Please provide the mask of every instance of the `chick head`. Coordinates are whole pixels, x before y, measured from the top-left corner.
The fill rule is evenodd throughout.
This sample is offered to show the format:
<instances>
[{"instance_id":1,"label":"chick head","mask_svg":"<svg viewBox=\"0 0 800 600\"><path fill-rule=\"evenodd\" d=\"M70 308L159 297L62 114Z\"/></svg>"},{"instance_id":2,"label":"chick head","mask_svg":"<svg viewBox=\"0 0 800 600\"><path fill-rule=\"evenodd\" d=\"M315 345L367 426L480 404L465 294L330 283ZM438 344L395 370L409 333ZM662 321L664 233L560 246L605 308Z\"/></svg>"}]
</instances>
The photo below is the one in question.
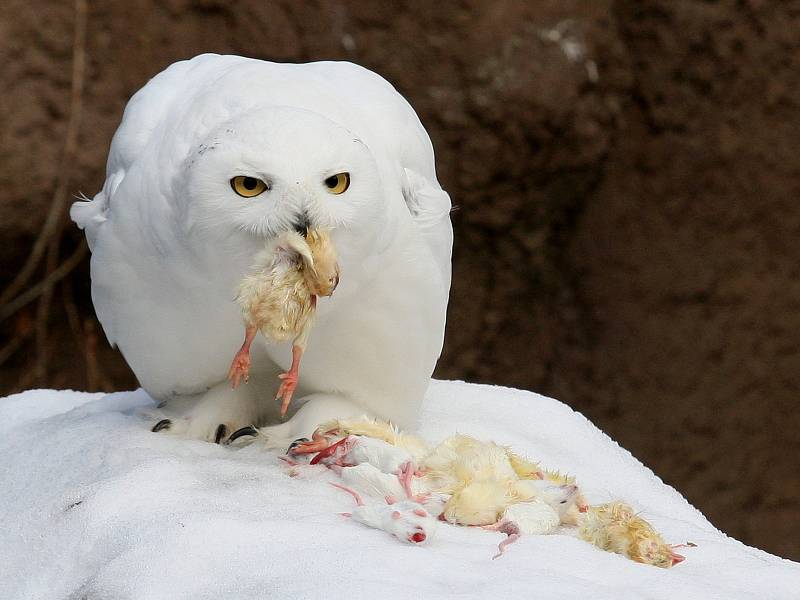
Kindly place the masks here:
<instances>
[{"instance_id":1,"label":"chick head","mask_svg":"<svg viewBox=\"0 0 800 600\"><path fill-rule=\"evenodd\" d=\"M329 231L322 229L315 229L307 231L306 241L311 251L312 260L311 264L306 264L305 277L310 290L315 294L321 296L331 296L338 285L339 279L339 268L335 248L330 238Z\"/></svg>"},{"instance_id":2,"label":"chick head","mask_svg":"<svg viewBox=\"0 0 800 600\"><path fill-rule=\"evenodd\" d=\"M632 557L635 561L663 568L669 568L681 562L685 559L682 555L675 553L671 546L663 542L648 539L638 541L636 549Z\"/></svg>"},{"instance_id":3,"label":"chick head","mask_svg":"<svg viewBox=\"0 0 800 600\"><path fill-rule=\"evenodd\" d=\"M627 532L629 539L630 557L635 561L663 568L668 568L683 561L685 557L674 552L673 547L666 543L647 521L637 516L632 516L627 523Z\"/></svg>"}]
</instances>

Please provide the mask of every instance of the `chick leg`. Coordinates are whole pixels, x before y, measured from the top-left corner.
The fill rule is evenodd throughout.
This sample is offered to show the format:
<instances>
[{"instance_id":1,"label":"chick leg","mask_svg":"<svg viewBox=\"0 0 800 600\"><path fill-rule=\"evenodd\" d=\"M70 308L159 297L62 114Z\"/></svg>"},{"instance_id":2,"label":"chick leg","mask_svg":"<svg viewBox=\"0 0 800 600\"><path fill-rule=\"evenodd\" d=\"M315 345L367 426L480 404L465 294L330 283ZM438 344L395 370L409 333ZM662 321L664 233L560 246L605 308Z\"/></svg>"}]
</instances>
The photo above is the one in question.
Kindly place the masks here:
<instances>
[{"instance_id":1,"label":"chick leg","mask_svg":"<svg viewBox=\"0 0 800 600\"><path fill-rule=\"evenodd\" d=\"M231 382L231 388L236 389L243 377L245 383L249 382L250 354L250 348L258 330L256 326L252 325L247 325L245 332L245 339L241 347L234 357L228 373L228 378Z\"/></svg>"},{"instance_id":2,"label":"chick leg","mask_svg":"<svg viewBox=\"0 0 800 600\"><path fill-rule=\"evenodd\" d=\"M285 416L293 394L298 382L299 372L299 367L303 352L303 348L298 345L294 345L292 349L292 362L290 370L278 376L282 381L276 396L276 400L281 399L280 416Z\"/></svg>"}]
</instances>

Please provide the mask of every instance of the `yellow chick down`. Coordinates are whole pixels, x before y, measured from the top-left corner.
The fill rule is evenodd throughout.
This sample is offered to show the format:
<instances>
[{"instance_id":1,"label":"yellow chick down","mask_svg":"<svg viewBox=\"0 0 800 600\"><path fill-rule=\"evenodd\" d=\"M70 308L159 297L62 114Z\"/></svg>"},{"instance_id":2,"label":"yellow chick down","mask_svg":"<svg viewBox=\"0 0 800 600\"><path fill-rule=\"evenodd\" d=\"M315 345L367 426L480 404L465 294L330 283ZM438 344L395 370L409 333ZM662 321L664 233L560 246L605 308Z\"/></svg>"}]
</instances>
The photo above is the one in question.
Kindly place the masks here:
<instances>
[{"instance_id":1,"label":"yellow chick down","mask_svg":"<svg viewBox=\"0 0 800 600\"><path fill-rule=\"evenodd\" d=\"M246 324L255 326L266 338L277 342L291 339L304 349L307 343L316 307L316 296L330 296L338 279L335 250L326 231L310 231L306 238L298 233L291 231L282 234L257 255L252 270L240 283L235 299L241 310Z\"/></svg>"},{"instance_id":2,"label":"yellow chick down","mask_svg":"<svg viewBox=\"0 0 800 600\"><path fill-rule=\"evenodd\" d=\"M589 507L579 531L579 537L604 550L623 555L637 562L664 568L668 568L682 561L683 557L675 553L672 546L666 543L649 523L637 515L630 506L622 502L613 502Z\"/></svg>"}]
</instances>

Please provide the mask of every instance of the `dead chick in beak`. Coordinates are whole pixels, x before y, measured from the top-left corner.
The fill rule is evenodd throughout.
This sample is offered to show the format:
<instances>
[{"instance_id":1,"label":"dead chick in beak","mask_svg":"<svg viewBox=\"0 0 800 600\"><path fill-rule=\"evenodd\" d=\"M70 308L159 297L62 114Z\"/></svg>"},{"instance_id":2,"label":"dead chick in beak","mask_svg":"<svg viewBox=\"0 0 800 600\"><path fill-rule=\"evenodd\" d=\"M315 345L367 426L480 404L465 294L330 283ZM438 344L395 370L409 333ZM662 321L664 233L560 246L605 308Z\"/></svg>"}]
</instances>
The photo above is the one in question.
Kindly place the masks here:
<instances>
[{"instance_id":1,"label":"dead chick in beak","mask_svg":"<svg viewBox=\"0 0 800 600\"><path fill-rule=\"evenodd\" d=\"M259 330L267 339L277 342L293 339L291 368L279 376L281 383L275 399L281 400L280 416L285 416L298 381L300 361L307 344L316 309L317 296L331 296L339 283L339 272L335 249L326 230L309 230L305 237L294 231L284 232L257 255L253 269L240 283L235 300L241 308L246 327L244 342L232 361L228 376L233 387L237 387L242 379L247 383L250 365L250 347Z\"/></svg>"}]
</instances>

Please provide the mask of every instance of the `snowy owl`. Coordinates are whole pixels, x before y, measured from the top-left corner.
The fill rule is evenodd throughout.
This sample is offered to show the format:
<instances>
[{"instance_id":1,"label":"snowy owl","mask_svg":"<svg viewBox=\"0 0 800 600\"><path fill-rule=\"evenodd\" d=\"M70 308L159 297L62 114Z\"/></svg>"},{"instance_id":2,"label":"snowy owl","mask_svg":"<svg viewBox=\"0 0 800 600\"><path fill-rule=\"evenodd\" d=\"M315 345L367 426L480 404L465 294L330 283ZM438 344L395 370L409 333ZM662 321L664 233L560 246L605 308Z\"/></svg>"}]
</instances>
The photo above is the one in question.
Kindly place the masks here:
<instances>
[{"instance_id":1,"label":"snowy owl","mask_svg":"<svg viewBox=\"0 0 800 600\"><path fill-rule=\"evenodd\" d=\"M275 447L309 435L319 422L367 413L412 428L442 346L449 288L452 239L449 198L436 180L432 143L412 108L390 84L371 71L347 62L280 64L240 57L207 54L174 64L152 79L130 99L111 145L104 188L89 201L75 202L70 216L85 231L91 250L92 299L109 342L118 346L144 389L162 405L172 433L216 442L248 424L261 424L264 437ZM279 373L287 369L291 354L288 344L269 344L262 337L254 344L250 383L232 390L226 378L231 358L241 343L242 320L233 296L256 253L280 232L309 227L329 228L338 253L342 279L333 298L321 300L297 393L299 407L287 422L278 422L274 399Z\"/></svg>"}]
</instances>

